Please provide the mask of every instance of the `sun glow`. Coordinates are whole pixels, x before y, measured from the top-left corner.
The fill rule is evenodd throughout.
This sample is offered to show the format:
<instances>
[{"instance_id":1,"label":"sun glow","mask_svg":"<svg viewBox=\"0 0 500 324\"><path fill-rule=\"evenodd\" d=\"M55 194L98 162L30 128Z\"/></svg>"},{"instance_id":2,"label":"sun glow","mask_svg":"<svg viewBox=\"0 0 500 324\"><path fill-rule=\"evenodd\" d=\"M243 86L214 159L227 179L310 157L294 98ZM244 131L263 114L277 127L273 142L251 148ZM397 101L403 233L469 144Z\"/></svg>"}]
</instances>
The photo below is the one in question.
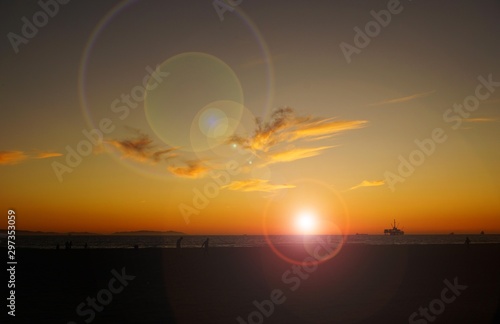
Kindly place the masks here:
<instances>
[{"instance_id":1,"label":"sun glow","mask_svg":"<svg viewBox=\"0 0 500 324\"><path fill-rule=\"evenodd\" d=\"M316 228L316 217L312 212L307 211L299 213L296 219L296 226L299 231L305 234L311 234Z\"/></svg>"}]
</instances>

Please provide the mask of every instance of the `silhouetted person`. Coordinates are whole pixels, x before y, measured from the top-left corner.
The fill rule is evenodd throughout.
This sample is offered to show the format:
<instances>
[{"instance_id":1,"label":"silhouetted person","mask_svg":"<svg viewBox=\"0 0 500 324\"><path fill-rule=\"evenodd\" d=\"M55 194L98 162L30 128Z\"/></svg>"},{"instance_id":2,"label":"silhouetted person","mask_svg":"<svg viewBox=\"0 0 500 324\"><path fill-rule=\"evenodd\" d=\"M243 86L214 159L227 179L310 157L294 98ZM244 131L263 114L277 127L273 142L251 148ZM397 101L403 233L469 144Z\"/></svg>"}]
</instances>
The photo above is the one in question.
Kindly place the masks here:
<instances>
[{"instance_id":1,"label":"silhouetted person","mask_svg":"<svg viewBox=\"0 0 500 324\"><path fill-rule=\"evenodd\" d=\"M179 237L181 238L177 239L176 244L177 253L180 253L181 246L181 242L183 238L184 237Z\"/></svg>"},{"instance_id":2,"label":"silhouetted person","mask_svg":"<svg viewBox=\"0 0 500 324\"><path fill-rule=\"evenodd\" d=\"M468 248L469 246L471 241L470 240L468 236L467 236L465 240L465 244Z\"/></svg>"},{"instance_id":3,"label":"silhouetted person","mask_svg":"<svg viewBox=\"0 0 500 324\"><path fill-rule=\"evenodd\" d=\"M59 250L60 248L60 246L58 242L56 245L56 250Z\"/></svg>"},{"instance_id":4,"label":"silhouetted person","mask_svg":"<svg viewBox=\"0 0 500 324\"><path fill-rule=\"evenodd\" d=\"M88 244L86 243L85 242L84 249L87 249L88 248Z\"/></svg>"},{"instance_id":5,"label":"silhouetted person","mask_svg":"<svg viewBox=\"0 0 500 324\"><path fill-rule=\"evenodd\" d=\"M204 253L207 254L208 254L209 242L209 238L207 238L203 243L201 247L203 248L204 246L205 250Z\"/></svg>"},{"instance_id":6,"label":"silhouetted person","mask_svg":"<svg viewBox=\"0 0 500 324\"><path fill-rule=\"evenodd\" d=\"M139 247L138 243L137 245L136 243L134 246L134 249L138 249Z\"/></svg>"}]
</instances>

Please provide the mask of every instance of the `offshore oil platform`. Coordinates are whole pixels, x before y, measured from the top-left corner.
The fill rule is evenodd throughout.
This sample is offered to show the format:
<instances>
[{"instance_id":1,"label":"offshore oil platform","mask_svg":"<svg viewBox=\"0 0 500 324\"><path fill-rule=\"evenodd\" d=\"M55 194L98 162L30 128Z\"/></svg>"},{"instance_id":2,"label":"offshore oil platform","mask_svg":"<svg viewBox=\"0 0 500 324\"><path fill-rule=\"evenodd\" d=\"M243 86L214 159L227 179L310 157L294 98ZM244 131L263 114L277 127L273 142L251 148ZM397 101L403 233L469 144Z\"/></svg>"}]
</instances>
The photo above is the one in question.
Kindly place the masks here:
<instances>
[{"instance_id":1,"label":"offshore oil platform","mask_svg":"<svg viewBox=\"0 0 500 324\"><path fill-rule=\"evenodd\" d=\"M394 224L392 225L393 227L388 229L384 229L384 234L387 235L404 235L404 231L400 230L396 225L396 222L394 218Z\"/></svg>"}]
</instances>

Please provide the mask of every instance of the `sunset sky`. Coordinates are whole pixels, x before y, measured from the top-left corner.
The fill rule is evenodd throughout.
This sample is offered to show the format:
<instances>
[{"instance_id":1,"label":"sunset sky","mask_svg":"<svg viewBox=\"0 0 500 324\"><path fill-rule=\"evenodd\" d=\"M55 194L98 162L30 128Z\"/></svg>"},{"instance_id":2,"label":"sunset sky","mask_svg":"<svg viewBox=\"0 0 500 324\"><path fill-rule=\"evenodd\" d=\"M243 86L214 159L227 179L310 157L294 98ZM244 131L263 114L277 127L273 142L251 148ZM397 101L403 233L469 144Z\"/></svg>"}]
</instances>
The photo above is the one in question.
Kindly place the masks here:
<instances>
[{"instance_id":1,"label":"sunset sky","mask_svg":"<svg viewBox=\"0 0 500 324\"><path fill-rule=\"evenodd\" d=\"M302 234L310 224L310 233L381 234L395 218L408 234L435 233L500 233L500 46L499 1L364 1L227 1L238 6L209 1L74 1L50 7L52 15L37 14L44 9L35 1L29 4L11 0L1 2L0 121L0 213L15 209L18 229L61 232L78 231L105 233L136 230L171 230L194 234ZM36 32L22 25L34 20ZM299 220L307 214L313 225Z\"/></svg>"}]
</instances>

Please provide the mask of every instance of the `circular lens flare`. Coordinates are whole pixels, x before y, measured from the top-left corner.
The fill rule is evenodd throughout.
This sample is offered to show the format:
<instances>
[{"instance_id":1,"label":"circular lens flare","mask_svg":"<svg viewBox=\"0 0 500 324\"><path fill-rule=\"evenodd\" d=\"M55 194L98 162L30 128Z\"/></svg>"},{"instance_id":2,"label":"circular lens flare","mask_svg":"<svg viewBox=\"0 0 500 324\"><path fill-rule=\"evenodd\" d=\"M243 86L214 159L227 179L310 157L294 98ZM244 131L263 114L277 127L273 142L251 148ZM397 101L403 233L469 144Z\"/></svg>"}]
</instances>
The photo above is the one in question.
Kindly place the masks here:
<instances>
[{"instance_id":1,"label":"circular lens flare","mask_svg":"<svg viewBox=\"0 0 500 324\"><path fill-rule=\"evenodd\" d=\"M341 195L330 185L314 179L302 179L290 182L293 187L270 197L263 211L263 230L268 246L278 257L291 264L302 265L320 264L329 260L338 255L344 244L349 226L349 214L345 203ZM277 235L290 235L290 230L295 233L300 232L303 236L302 247L289 248L273 241L272 236ZM300 255L302 248L305 253L306 257L301 259ZM304 206L314 206L314 209L302 209Z\"/></svg>"},{"instance_id":2,"label":"circular lens flare","mask_svg":"<svg viewBox=\"0 0 500 324\"><path fill-rule=\"evenodd\" d=\"M210 108L203 112L200 117L198 122L200 130L205 136L212 138L217 138L223 136L226 132L228 128L228 119L224 113L220 109L214 108Z\"/></svg>"},{"instance_id":3,"label":"circular lens flare","mask_svg":"<svg viewBox=\"0 0 500 324\"><path fill-rule=\"evenodd\" d=\"M160 83L156 82L154 78L150 78L148 85L149 89L145 98L145 112L147 121L157 137L170 146L179 147L179 150L192 152L209 150L212 142L224 143L224 139L233 134L232 119L238 124L241 120L243 109L243 93L240 81L230 66L215 56L199 52L189 52L176 55L168 59L160 65L160 70L165 73L169 73L167 78Z\"/></svg>"}]
</instances>

